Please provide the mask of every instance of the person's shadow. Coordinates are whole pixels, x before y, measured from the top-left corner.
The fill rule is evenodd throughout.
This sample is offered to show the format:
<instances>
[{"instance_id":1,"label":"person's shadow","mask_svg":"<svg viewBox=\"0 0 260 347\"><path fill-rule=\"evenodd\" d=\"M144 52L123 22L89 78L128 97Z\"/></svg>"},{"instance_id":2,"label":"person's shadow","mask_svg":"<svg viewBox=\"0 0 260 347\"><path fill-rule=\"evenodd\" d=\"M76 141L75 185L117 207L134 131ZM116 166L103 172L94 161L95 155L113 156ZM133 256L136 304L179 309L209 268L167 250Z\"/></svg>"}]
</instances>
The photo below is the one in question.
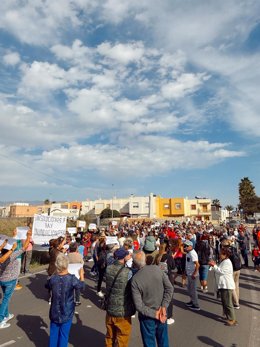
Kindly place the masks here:
<instances>
[{"instance_id":1,"label":"person's shadow","mask_svg":"<svg viewBox=\"0 0 260 347\"><path fill-rule=\"evenodd\" d=\"M105 346L105 335L100 332L94 329L84 325L83 324L78 314L75 314L76 319L76 323L72 323L69 340L69 343L76 347L78 346L82 346L85 344L89 346L101 347ZM74 317L73 320L74 322Z\"/></svg>"},{"instance_id":2,"label":"person's shadow","mask_svg":"<svg viewBox=\"0 0 260 347\"><path fill-rule=\"evenodd\" d=\"M25 332L29 339L34 345L35 346L40 347L44 347L48 346L48 342L49 338L48 331L45 330L48 329L48 326L40 316L24 315L19 314L16 318L17 318L17 326L19 327Z\"/></svg>"},{"instance_id":3,"label":"person's shadow","mask_svg":"<svg viewBox=\"0 0 260 347\"><path fill-rule=\"evenodd\" d=\"M30 282L28 285L27 283L27 287L32 293L36 298L43 300L48 301L49 296L48 291L45 287L45 285L47 282L47 278L46 274L36 274L35 276L29 277Z\"/></svg>"}]
</instances>

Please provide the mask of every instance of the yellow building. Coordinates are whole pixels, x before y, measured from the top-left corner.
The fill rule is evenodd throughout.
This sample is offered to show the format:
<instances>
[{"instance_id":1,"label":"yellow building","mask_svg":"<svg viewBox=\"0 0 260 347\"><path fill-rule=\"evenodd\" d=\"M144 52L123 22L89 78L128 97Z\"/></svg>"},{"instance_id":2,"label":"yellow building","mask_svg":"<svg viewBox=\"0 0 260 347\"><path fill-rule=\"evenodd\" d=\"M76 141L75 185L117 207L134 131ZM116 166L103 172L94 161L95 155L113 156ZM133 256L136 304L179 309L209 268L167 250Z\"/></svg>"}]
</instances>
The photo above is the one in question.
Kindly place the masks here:
<instances>
[{"instance_id":1,"label":"yellow building","mask_svg":"<svg viewBox=\"0 0 260 347\"><path fill-rule=\"evenodd\" d=\"M158 218L179 217L183 217L185 214L185 209L184 198L178 198L180 197L174 198L161 198L159 195L156 199L156 217Z\"/></svg>"},{"instance_id":2,"label":"yellow building","mask_svg":"<svg viewBox=\"0 0 260 347\"><path fill-rule=\"evenodd\" d=\"M17 204L10 206L10 217L33 217L35 213L36 214L39 213L39 206L34 206L27 204L21 205Z\"/></svg>"},{"instance_id":3,"label":"yellow building","mask_svg":"<svg viewBox=\"0 0 260 347\"><path fill-rule=\"evenodd\" d=\"M178 197L174 198L163 198L157 195L156 200L156 218L178 218L183 217L188 218L192 220L200 220L207 221L211 220L211 199L202 198L198 198L192 199Z\"/></svg>"}]
</instances>

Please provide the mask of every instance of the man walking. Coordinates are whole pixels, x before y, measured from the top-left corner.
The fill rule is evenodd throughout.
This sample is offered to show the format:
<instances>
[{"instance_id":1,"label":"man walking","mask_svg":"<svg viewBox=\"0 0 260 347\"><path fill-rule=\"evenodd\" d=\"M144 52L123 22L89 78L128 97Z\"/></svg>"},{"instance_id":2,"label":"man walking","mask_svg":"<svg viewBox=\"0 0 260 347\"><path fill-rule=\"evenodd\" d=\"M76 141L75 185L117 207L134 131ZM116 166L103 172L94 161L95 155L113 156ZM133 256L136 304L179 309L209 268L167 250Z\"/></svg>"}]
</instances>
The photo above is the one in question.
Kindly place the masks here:
<instances>
[{"instance_id":1,"label":"man walking","mask_svg":"<svg viewBox=\"0 0 260 347\"><path fill-rule=\"evenodd\" d=\"M134 267L138 269L132 280L132 292L134 303L139 315L140 328L144 347L156 347L156 340L159 347L169 347L168 333L166 320L167 316L166 311L172 298L173 292L173 287L168 278L165 272L160 269L157 265L146 265L146 258L144 252L141 251L133 254L133 259Z\"/></svg>"},{"instance_id":2,"label":"man walking","mask_svg":"<svg viewBox=\"0 0 260 347\"><path fill-rule=\"evenodd\" d=\"M198 256L196 252L193 248L193 244L191 241L187 240L184 243L184 251L187 253L186 258L186 266L185 268L188 281L187 290L191 300L186 304L190 309L199 311L200 309L198 302L198 297L196 285L199 269L199 267Z\"/></svg>"},{"instance_id":3,"label":"man walking","mask_svg":"<svg viewBox=\"0 0 260 347\"><path fill-rule=\"evenodd\" d=\"M135 312L134 303L133 305L130 280L132 276L132 270L126 267L125 268L125 263L129 260L130 256L129 252L123 248L119 248L114 253L115 262L111 265L107 266L106 273L106 296L107 306L106 325L107 331L105 341L107 347L112 347L115 345L118 347L127 347L131 331L131 317Z\"/></svg>"}]
</instances>

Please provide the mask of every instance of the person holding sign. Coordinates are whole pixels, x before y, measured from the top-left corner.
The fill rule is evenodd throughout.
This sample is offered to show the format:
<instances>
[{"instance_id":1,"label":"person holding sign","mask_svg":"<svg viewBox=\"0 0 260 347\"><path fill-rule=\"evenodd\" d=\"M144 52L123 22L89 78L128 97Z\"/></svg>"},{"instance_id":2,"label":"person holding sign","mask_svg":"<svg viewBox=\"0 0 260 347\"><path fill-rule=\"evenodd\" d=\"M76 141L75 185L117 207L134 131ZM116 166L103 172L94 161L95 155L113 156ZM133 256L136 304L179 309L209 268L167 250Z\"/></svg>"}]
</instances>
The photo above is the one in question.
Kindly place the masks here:
<instances>
[{"instance_id":1,"label":"person holding sign","mask_svg":"<svg viewBox=\"0 0 260 347\"><path fill-rule=\"evenodd\" d=\"M76 278L76 276L68 273L68 269L69 261L68 257L61 253L56 257L55 266L58 273L51 277L48 283L49 288L52 292L51 307L50 305L49 317L51 321L50 330L49 347L67 347L68 345L69 334L75 309L74 294L74 289L82 289L84 285L84 276L83 267L79 271L80 280Z\"/></svg>"},{"instance_id":2,"label":"person holding sign","mask_svg":"<svg viewBox=\"0 0 260 347\"><path fill-rule=\"evenodd\" d=\"M30 230L27 233L27 237L23 247L20 250L16 250L18 244L13 243L11 248L7 249L7 244L1 253L3 255L0 259L7 256L7 260L3 262L0 261L0 285L3 292L3 296L2 301L0 307L0 329L6 328L11 325L7 322L15 316L13 314L9 313L8 308L9 303L17 282L18 277L20 273L20 263L17 258L25 251L28 246L32 234Z\"/></svg>"}]
</instances>

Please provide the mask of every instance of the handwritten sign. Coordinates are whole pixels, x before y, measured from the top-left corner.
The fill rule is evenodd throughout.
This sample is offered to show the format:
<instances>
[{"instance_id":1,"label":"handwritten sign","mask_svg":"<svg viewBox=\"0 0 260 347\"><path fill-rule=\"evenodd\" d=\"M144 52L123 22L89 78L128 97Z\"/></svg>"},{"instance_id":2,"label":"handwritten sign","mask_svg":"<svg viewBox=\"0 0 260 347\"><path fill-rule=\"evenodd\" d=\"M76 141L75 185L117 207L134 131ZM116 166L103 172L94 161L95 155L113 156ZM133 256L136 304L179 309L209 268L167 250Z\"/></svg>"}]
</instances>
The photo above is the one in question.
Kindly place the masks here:
<instances>
[{"instance_id":1,"label":"handwritten sign","mask_svg":"<svg viewBox=\"0 0 260 347\"><path fill-rule=\"evenodd\" d=\"M60 236L64 236L66 232L66 225L67 217L63 216L50 216L38 215L34 215L34 219L32 232L32 236L34 240L35 244L44 244L48 243L50 239L54 239Z\"/></svg>"},{"instance_id":2,"label":"handwritten sign","mask_svg":"<svg viewBox=\"0 0 260 347\"><path fill-rule=\"evenodd\" d=\"M91 230L96 230L97 228L96 224L94 223L90 223L88 229Z\"/></svg>"},{"instance_id":3,"label":"handwritten sign","mask_svg":"<svg viewBox=\"0 0 260 347\"><path fill-rule=\"evenodd\" d=\"M119 245L119 244L118 240L116 236L106 236L106 245L115 244Z\"/></svg>"},{"instance_id":4,"label":"handwritten sign","mask_svg":"<svg viewBox=\"0 0 260 347\"><path fill-rule=\"evenodd\" d=\"M73 234L77 233L77 228L75 227L68 227L67 229L68 233Z\"/></svg>"},{"instance_id":5,"label":"handwritten sign","mask_svg":"<svg viewBox=\"0 0 260 347\"><path fill-rule=\"evenodd\" d=\"M27 233L29 229L29 227L21 226L23 227L17 227L16 230L17 233L15 239L25 240L27 237Z\"/></svg>"},{"instance_id":6,"label":"handwritten sign","mask_svg":"<svg viewBox=\"0 0 260 347\"><path fill-rule=\"evenodd\" d=\"M85 228L86 226L86 221L81 220L77 220L77 227L80 228Z\"/></svg>"}]
</instances>

